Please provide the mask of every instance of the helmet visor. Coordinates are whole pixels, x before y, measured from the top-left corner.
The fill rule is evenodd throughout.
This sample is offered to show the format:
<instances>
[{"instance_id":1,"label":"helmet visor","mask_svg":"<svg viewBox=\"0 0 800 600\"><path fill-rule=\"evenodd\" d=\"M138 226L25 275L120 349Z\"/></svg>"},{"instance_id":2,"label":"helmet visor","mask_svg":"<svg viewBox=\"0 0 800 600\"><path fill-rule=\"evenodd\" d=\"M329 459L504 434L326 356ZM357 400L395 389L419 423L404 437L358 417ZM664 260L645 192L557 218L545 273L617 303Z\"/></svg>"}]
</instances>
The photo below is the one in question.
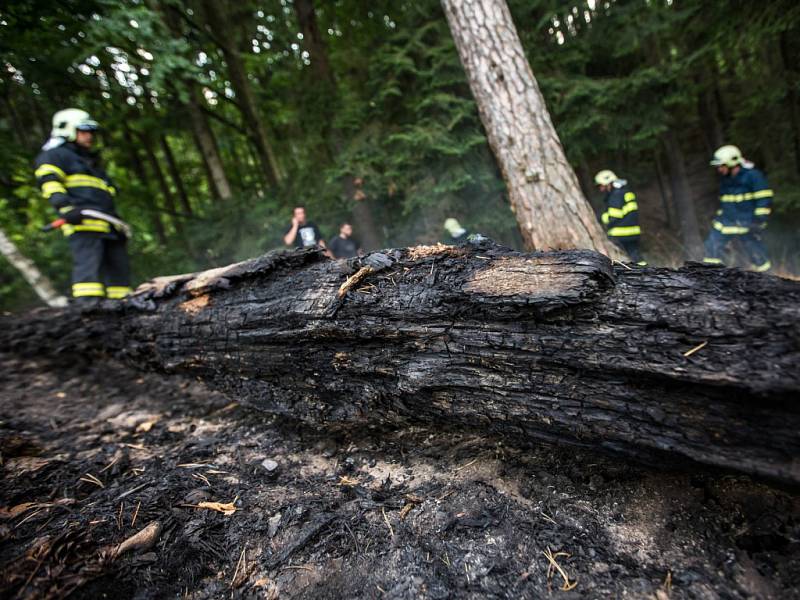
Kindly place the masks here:
<instances>
[{"instance_id":1,"label":"helmet visor","mask_svg":"<svg viewBox=\"0 0 800 600\"><path fill-rule=\"evenodd\" d=\"M98 123L96 121L89 119L85 119L76 125L76 130L81 131L96 131L100 128Z\"/></svg>"}]
</instances>

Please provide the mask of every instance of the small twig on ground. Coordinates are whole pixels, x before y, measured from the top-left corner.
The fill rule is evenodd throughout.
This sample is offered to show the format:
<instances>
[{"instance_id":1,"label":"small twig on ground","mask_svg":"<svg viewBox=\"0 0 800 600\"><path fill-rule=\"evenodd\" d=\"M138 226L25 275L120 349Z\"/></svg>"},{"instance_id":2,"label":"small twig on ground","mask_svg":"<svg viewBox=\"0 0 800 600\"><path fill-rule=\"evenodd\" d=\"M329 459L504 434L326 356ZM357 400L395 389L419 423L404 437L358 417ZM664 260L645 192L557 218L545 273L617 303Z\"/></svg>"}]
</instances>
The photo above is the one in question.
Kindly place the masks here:
<instances>
[{"instance_id":1,"label":"small twig on ground","mask_svg":"<svg viewBox=\"0 0 800 600\"><path fill-rule=\"evenodd\" d=\"M102 469L101 468L100 473L103 473L109 469L115 464L117 463L119 459L119 455L116 455L111 462Z\"/></svg>"},{"instance_id":2,"label":"small twig on ground","mask_svg":"<svg viewBox=\"0 0 800 600\"><path fill-rule=\"evenodd\" d=\"M118 496L116 500L118 501L124 498L147 486L148 484L149 483L144 483L137 486L135 487L130 490L127 491Z\"/></svg>"},{"instance_id":3,"label":"small twig on ground","mask_svg":"<svg viewBox=\"0 0 800 600\"><path fill-rule=\"evenodd\" d=\"M688 357L708 345L708 341L705 341L700 344L684 353L683 354L684 357Z\"/></svg>"},{"instance_id":4,"label":"small twig on ground","mask_svg":"<svg viewBox=\"0 0 800 600\"><path fill-rule=\"evenodd\" d=\"M131 523L131 527L133 527L136 521L139 511L141 505L141 501L139 501L134 512Z\"/></svg>"},{"instance_id":5,"label":"small twig on ground","mask_svg":"<svg viewBox=\"0 0 800 600\"><path fill-rule=\"evenodd\" d=\"M296 570L306 570L312 572L313 572L313 568L308 566L300 565L288 565L281 567L282 571L283 569Z\"/></svg>"},{"instance_id":6,"label":"small twig on ground","mask_svg":"<svg viewBox=\"0 0 800 600\"><path fill-rule=\"evenodd\" d=\"M79 478L79 481L83 481L89 483L91 483L101 488L102 490L105 486L97 477L90 473L86 473L85 475Z\"/></svg>"},{"instance_id":7,"label":"small twig on ground","mask_svg":"<svg viewBox=\"0 0 800 600\"><path fill-rule=\"evenodd\" d=\"M558 523L552 518L545 513L541 511L540 512L541 516L548 521L554 524L554 525L558 525Z\"/></svg>"},{"instance_id":8,"label":"small twig on ground","mask_svg":"<svg viewBox=\"0 0 800 600\"><path fill-rule=\"evenodd\" d=\"M235 585L237 577L239 570L245 559L246 543L242 550L242 552L237 562L236 567L230 584L230 588L239 587Z\"/></svg>"},{"instance_id":9,"label":"small twig on ground","mask_svg":"<svg viewBox=\"0 0 800 600\"><path fill-rule=\"evenodd\" d=\"M381 508L384 520L390 532L391 538L392 536L393 539L394 535L393 529L383 506Z\"/></svg>"},{"instance_id":10,"label":"small twig on ground","mask_svg":"<svg viewBox=\"0 0 800 600\"><path fill-rule=\"evenodd\" d=\"M205 483L208 487L212 487L211 483L210 482L206 476L201 473L192 473L192 477L197 479Z\"/></svg>"},{"instance_id":11,"label":"small twig on ground","mask_svg":"<svg viewBox=\"0 0 800 600\"><path fill-rule=\"evenodd\" d=\"M118 513L117 518L117 522L118 530L122 530L122 516L124 508L124 502L121 502L120 504Z\"/></svg>"},{"instance_id":12,"label":"small twig on ground","mask_svg":"<svg viewBox=\"0 0 800 600\"><path fill-rule=\"evenodd\" d=\"M479 460L479 456L468 463L459 467L455 468L453 472L458 472L472 465Z\"/></svg>"},{"instance_id":13,"label":"small twig on ground","mask_svg":"<svg viewBox=\"0 0 800 600\"><path fill-rule=\"evenodd\" d=\"M547 574L548 580L550 580L555 570L560 574L564 581L560 589L563 591L569 591L575 588L578 583L577 579L571 582L565 570L560 566L556 560L557 557L562 556L569 558L569 554L565 552L557 552L554 554L548 547L543 553L549 562Z\"/></svg>"}]
</instances>

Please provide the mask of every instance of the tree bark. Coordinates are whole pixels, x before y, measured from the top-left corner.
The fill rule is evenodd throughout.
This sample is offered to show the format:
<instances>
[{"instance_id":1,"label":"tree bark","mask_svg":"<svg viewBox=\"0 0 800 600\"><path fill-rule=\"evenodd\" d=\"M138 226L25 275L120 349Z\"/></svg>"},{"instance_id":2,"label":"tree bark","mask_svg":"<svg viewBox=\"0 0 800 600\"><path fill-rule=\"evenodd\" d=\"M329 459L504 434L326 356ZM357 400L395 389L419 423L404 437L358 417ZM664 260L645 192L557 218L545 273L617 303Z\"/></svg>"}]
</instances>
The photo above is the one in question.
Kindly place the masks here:
<instances>
[{"instance_id":1,"label":"tree bark","mask_svg":"<svg viewBox=\"0 0 800 600\"><path fill-rule=\"evenodd\" d=\"M34 262L22 254L10 238L0 228L0 252L19 272L45 304L52 307L62 307L67 305L67 299L63 296L58 294L50 281L36 266Z\"/></svg>"},{"instance_id":2,"label":"tree bark","mask_svg":"<svg viewBox=\"0 0 800 600\"><path fill-rule=\"evenodd\" d=\"M229 77L236 94L245 122L251 131L263 170L270 184L277 185L283 180L284 174L270 142L266 126L258 110L257 103L239 51L235 44L230 38L230 33L233 29L227 16L226 6L220 6L219 0L203 0L203 7L206 14L206 27L213 33L213 37L224 55Z\"/></svg>"},{"instance_id":3,"label":"tree bark","mask_svg":"<svg viewBox=\"0 0 800 600\"><path fill-rule=\"evenodd\" d=\"M311 64L317 87L321 82L333 98L337 98L337 85L335 76L329 60L326 46L319 29L313 0L296 0L293 4L300 28L303 34L304 45L310 56ZM352 175L346 175L342 182L343 195L352 208L351 213L355 234L365 250L376 250L382 247L381 236L375 221L370 198L356 199L357 188ZM325 133L329 140L330 148L329 153L338 156L344 152L345 142L341 131L333 126L335 111L335 103L325 103L327 126Z\"/></svg>"},{"instance_id":4,"label":"tree bark","mask_svg":"<svg viewBox=\"0 0 800 600\"><path fill-rule=\"evenodd\" d=\"M170 215L171 221L176 234L186 243L184 235L183 224L178 214L174 197L165 176L158 157L147 135L141 134L140 136L141 144L151 168L154 174L165 203L166 210Z\"/></svg>"},{"instance_id":5,"label":"tree bark","mask_svg":"<svg viewBox=\"0 0 800 600\"><path fill-rule=\"evenodd\" d=\"M198 99L192 94L187 105L194 134L204 162L214 194L222 201L228 201L232 199L233 193L217 145L214 135L207 118L200 107Z\"/></svg>"},{"instance_id":6,"label":"tree bark","mask_svg":"<svg viewBox=\"0 0 800 600\"><path fill-rule=\"evenodd\" d=\"M176 189L182 208L186 215L192 215L193 211L178 167L166 136L162 134L158 137L161 148L166 160L167 166Z\"/></svg>"},{"instance_id":7,"label":"tree bark","mask_svg":"<svg viewBox=\"0 0 800 600\"><path fill-rule=\"evenodd\" d=\"M241 401L267 411L316 424L391 426L411 423L494 432L515 443L552 442L590 447L648 461L697 461L799 484L800 480L800 405L797 400L800 389L800 283L726 268L692 265L679 270L615 268L607 257L588 250L522 254L486 242L461 246L417 247L345 261L332 261L311 250L277 253L200 274L161 278L141 287L121 311L117 306L87 314L38 315L0 325L0 344L20 352L75 357L82 353L113 352L141 368L180 372L206 380Z\"/></svg>"},{"instance_id":8,"label":"tree bark","mask_svg":"<svg viewBox=\"0 0 800 600\"><path fill-rule=\"evenodd\" d=\"M505 0L441 0L490 144L497 160L506 184L512 209L516 216L527 249L593 248L615 258L624 256L607 238L579 187L575 173L568 162L521 44Z\"/></svg>"},{"instance_id":9,"label":"tree bark","mask_svg":"<svg viewBox=\"0 0 800 600\"><path fill-rule=\"evenodd\" d=\"M336 86L335 77L329 61L325 43L319 31L313 0L294 0L293 5L303 36L304 44L311 57L311 67L318 81L327 83L334 90Z\"/></svg>"},{"instance_id":10,"label":"tree bark","mask_svg":"<svg viewBox=\"0 0 800 600\"><path fill-rule=\"evenodd\" d=\"M684 156L675 133L670 130L663 137L669 165L671 192L680 232L684 255L687 260L699 260L703 254L703 243L700 235L699 226L685 164Z\"/></svg>"},{"instance_id":11,"label":"tree bark","mask_svg":"<svg viewBox=\"0 0 800 600\"><path fill-rule=\"evenodd\" d=\"M167 238L165 228L160 216L156 197L152 192L144 164L138 151L139 144L135 142L133 134L129 127L123 122L123 134L125 142L124 146L128 152L129 162L145 191L147 195L148 207L151 223L157 239L162 245L166 246L167 242Z\"/></svg>"}]
</instances>

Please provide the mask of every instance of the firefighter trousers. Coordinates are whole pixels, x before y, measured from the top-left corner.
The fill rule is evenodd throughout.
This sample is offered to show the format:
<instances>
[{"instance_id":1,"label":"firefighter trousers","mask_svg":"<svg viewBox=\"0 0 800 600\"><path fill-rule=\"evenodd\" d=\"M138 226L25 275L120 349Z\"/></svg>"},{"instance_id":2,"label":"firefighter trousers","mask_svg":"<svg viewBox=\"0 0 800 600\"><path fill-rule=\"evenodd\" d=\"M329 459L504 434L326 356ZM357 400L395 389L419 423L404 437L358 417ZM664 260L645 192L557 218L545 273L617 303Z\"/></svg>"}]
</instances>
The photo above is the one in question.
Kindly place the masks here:
<instances>
[{"instance_id":1,"label":"firefighter trousers","mask_svg":"<svg viewBox=\"0 0 800 600\"><path fill-rule=\"evenodd\" d=\"M738 240L754 267L756 271L767 271L772 267L766 248L757 232L751 231L741 234L730 234L724 233L715 228L710 231L705 243L705 253L704 262L712 264L723 264L723 258L726 247L734 240Z\"/></svg>"},{"instance_id":2,"label":"firefighter trousers","mask_svg":"<svg viewBox=\"0 0 800 600\"><path fill-rule=\"evenodd\" d=\"M610 239L627 253L631 260L631 261L640 265L646 265L646 264L641 255L639 247L639 235L635 236L625 236L611 237Z\"/></svg>"},{"instance_id":3,"label":"firefighter trousers","mask_svg":"<svg viewBox=\"0 0 800 600\"><path fill-rule=\"evenodd\" d=\"M117 299L123 298L131 292L130 281L130 270L125 238L121 235L111 236L90 232L76 232L69 236L68 240L73 260L72 283L72 296L76 298L89 297Z\"/></svg>"}]
</instances>

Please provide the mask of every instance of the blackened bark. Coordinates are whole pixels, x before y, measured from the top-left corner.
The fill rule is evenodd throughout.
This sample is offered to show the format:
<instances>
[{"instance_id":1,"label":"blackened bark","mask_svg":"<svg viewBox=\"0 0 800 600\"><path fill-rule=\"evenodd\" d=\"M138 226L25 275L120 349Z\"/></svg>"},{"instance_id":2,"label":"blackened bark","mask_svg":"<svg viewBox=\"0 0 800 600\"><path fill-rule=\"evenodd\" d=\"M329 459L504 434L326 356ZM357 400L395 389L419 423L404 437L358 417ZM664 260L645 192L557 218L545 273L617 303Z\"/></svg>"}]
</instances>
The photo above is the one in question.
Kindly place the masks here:
<instances>
[{"instance_id":1,"label":"blackened bark","mask_svg":"<svg viewBox=\"0 0 800 600\"><path fill-rule=\"evenodd\" d=\"M0 326L0 345L22 351L74 357L77 352L110 351L140 367L191 374L260 409L317 424L398 425L409 422L498 433L515 442L546 441L590 447L648 461L668 457L693 460L800 484L800 405L797 400L800 389L800 283L724 268L690 265L679 270L614 268L608 258L590 251L521 254L487 243L482 245L419 247L389 252L384 269L365 267L375 257L331 262L312 250L273 254L200 274L158 279L144 286L125 304L93 313L38 314Z\"/></svg>"}]
</instances>

